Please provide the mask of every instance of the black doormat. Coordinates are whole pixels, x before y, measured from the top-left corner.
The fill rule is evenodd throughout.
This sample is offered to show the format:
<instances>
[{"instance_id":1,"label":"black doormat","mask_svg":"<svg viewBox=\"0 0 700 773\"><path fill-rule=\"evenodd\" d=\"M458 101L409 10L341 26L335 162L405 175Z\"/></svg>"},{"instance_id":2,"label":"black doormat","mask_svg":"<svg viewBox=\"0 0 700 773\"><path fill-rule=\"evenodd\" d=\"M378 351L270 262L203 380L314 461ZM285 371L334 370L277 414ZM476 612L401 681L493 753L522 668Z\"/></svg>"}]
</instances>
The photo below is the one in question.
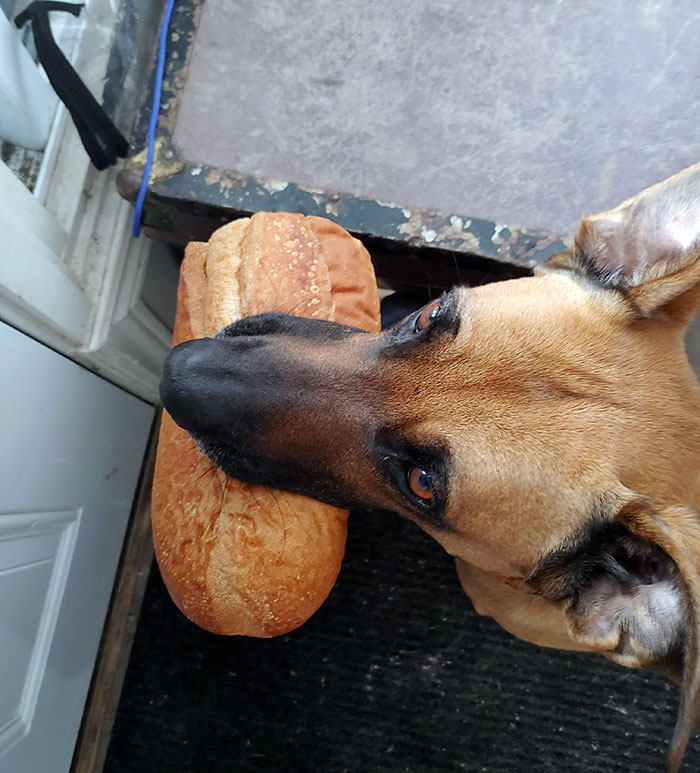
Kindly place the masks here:
<instances>
[{"instance_id":1,"label":"black doormat","mask_svg":"<svg viewBox=\"0 0 700 773\"><path fill-rule=\"evenodd\" d=\"M663 772L666 748L675 720L678 690L657 673L627 670L594 656L544 650L515 640L488 619L477 617L459 585L451 558L413 525L396 517L352 513L346 559L338 583L322 609L298 631L270 641L207 634L186 620L171 603L156 569L152 570L105 768L106 773L174 771L217 773L224 771L425 772L446 771ZM700 770L700 739L692 742L684 770Z\"/></svg>"}]
</instances>

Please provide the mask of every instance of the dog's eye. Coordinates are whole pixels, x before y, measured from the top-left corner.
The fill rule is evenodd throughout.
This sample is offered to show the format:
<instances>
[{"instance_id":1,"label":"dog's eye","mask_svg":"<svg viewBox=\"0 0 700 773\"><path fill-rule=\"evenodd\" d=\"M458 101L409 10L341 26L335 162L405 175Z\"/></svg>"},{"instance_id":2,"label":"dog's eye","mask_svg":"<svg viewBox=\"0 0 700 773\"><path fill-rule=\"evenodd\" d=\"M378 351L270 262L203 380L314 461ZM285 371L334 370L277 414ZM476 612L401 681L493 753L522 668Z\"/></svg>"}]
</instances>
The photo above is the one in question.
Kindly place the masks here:
<instances>
[{"instance_id":1,"label":"dog's eye","mask_svg":"<svg viewBox=\"0 0 700 773\"><path fill-rule=\"evenodd\" d=\"M429 326L438 314L441 306L441 300L439 299L426 305L421 311L415 319L414 328L415 332L419 332Z\"/></svg>"},{"instance_id":2,"label":"dog's eye","mask_svg":"<svg viewBox=\"0 0 700 773\"><path fill-rule=\"evenodd\" d=\"M411 492L417 497L426 502L432 500L434 496L434 482L431 473L419 467L411 467L408 472L407 479L408 486Z\"/></svg>"}]
</instances>

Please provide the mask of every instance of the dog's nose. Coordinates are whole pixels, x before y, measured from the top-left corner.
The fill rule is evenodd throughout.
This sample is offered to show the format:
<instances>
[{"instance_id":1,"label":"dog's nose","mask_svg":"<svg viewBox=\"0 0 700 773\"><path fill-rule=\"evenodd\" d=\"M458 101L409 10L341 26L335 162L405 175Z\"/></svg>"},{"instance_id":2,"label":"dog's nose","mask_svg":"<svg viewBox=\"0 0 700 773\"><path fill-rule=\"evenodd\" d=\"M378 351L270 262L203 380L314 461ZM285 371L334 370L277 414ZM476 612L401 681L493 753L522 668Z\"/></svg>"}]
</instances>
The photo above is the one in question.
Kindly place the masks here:
<instances>
[{"instance_id":1,"label":"dog's nose","mask_svg":"<svg viewBox=\"0 0 700 773\"><path fill-rule=\"evenodd\" d=\"M232 387L236 380L232 378L232 367L235 356L230 343L225 339L206 338L188 341L171 349L165 360L160 385L160 395L164 408L181 427L195 434L213 434L221 428L222 414L235 398L235 391Z\"/></svg>"}]
</instances>

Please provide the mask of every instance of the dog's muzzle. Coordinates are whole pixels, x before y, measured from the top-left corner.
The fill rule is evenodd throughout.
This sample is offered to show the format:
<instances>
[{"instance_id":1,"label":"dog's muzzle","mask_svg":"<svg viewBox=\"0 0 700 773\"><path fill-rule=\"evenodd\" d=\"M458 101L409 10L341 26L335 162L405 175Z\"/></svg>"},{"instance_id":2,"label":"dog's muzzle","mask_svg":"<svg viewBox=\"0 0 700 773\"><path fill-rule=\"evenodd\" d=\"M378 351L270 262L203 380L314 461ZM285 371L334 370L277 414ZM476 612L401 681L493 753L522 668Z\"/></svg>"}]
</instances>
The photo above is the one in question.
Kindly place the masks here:
<instances>
[{"instance_id":1,"label":"dog's muzzle","mask_svg":"<svg viewBox=\"0 0 700 773\"><path fill-rule=\"evenodd\" d=\"M344 439L346 450L356 443L358 456L364 443L364 433L359 431L368 415L364 401L353 399L363 344L345 346L347 337L372 338L361 331L333 323L271 314L246 318L222 330L213 338L195 339L174 347L166 357L159 391L164 407L178 425L187 430L203 451L228 475L244 480L317 496L333 503L346 500L345 488L328 469L329 458L339 449L338 438Z\"/></svg>"},{"instance_id":2,"label":"dog's muzzle","mask_svg":"<svg viewBox=\"0 0 700 773\"><path fill-rule=\"evenodd\" d=\"M169 353L164 364L159 394L166 410L179 425L195 436L230 437L232 432L247 434L261 426L261 421L266 417L285 415L291 409L304 404L312 391L324 383L328 376L324 371L322 358L304 356L306 352L358 333L355 329L319 320L301 319L280 314L264 314L244 319L225 328L214 337L191 340L174 347ZM312 341L314 347L304 347Z\"/></svg>"}]
</instances>

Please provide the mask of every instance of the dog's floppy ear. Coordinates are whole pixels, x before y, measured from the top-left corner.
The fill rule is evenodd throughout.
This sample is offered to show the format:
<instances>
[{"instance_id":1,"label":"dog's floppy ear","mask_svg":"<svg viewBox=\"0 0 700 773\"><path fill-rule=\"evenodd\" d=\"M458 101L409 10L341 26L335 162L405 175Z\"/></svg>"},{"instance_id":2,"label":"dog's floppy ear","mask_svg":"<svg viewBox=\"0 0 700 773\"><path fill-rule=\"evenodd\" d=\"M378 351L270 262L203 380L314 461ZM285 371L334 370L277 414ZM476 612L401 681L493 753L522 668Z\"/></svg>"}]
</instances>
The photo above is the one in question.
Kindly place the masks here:
<instances>
[{"instance_id":1,"label":"dog's floppy ear","mask_svg":"<svg viewBox=\"0 0 700 773\"><path fill-rule=\"evenodd\" d=\"M655 507L647 500L640 497L632 500L619 511L618 519L633 534L658 546L672 559L683 581L686 622L684 650L681 700L678 719L670 747L669 770L673 773L679 769L688 740L697 729L700 721L700 519L694 511L681 507Z\"/></svg>"},{"instance_id":2,"label":"dog's floppy ear","mask_svg":"<svg viewBox=\"0 0 700 773\"><path fill-rule=\"evenodd\" d=\"M689 738L700 721L700 519L696 513L681 507L662 507L631 493L617 500L611 520L599 520L570 543L541 561L527 580L527 586L554 602L565 605L572 633L581 643L624 665L658 667L682 685L682 697L669 757L669 770L678 771Z\"/></svg>"},{"instance_id":3,"label":"dog's floppy ear","mask_svg":"<svg viewBox=\"0 0 700 773\"><path fill-rule=\"evenodd\" d=\"M700 279L700 164L696 164L626 200L614 209L582 218L576 235L574 247L570 251L554 256L544 264L549 267L570 269L594 279L603 286L623 291L642 316L651 316L658 310L696 285Z\"/></svg>"}]
</instances>

